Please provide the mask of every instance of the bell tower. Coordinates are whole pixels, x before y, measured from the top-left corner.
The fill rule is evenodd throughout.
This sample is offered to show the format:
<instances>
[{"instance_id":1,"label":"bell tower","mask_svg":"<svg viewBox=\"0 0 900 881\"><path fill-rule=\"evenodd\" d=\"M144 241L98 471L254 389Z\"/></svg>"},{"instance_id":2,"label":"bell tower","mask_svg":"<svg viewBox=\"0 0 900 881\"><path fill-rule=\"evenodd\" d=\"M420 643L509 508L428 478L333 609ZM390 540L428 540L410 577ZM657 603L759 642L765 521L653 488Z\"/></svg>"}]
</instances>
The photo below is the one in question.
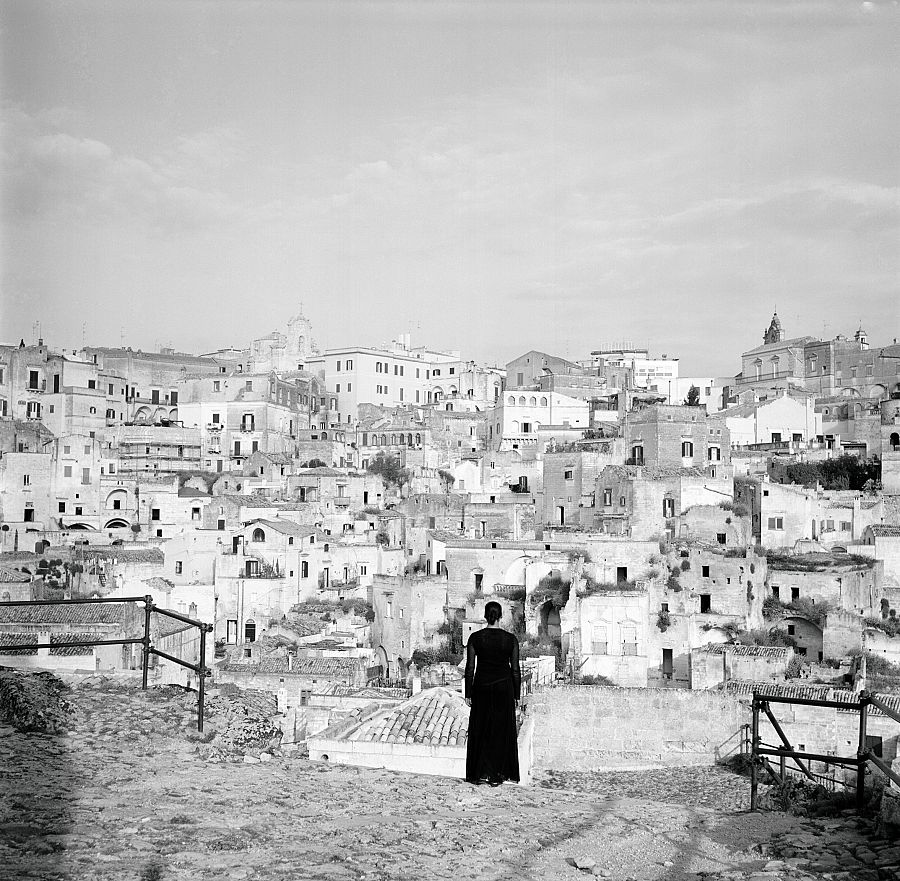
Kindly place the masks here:
<instances>
[{"instance_id":1,"label":"bell tower","mask_svg":"<svg viewBox=\"0 0 900 881\"><path fill-rule=\"evenodd\" d=\"M768 328L765 332L763 338L763 342L767 345L780 342L784 340L784 334L781 323L776 310L773 314L772 319Z\"/></svg>"}]
</instances>

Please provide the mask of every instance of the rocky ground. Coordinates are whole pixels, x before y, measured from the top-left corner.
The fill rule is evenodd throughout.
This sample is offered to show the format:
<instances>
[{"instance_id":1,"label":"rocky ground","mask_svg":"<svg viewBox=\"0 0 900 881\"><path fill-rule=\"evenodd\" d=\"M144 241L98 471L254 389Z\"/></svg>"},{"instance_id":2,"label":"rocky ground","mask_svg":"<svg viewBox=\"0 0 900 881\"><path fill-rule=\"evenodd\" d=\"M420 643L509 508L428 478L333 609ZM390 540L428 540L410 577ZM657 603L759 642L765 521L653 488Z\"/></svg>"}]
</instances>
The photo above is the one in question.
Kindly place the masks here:
<instances>
[{"instance_id":1,"label":"rocky ground","mask_svg":"<svg viewBox=\"0 0 900 881\"><path fill-rule=\"evenodd\" d=\"M459 781L315 764L295 755L282 755L263 717L266 707L228 691L213 697L207 734L197 736L192 698L172 688L141 690L96 680L67 692L69 722L64 732L34 733L0 726L0 879L135 879L141 881L188 879L416 879L532 879L538 881L595 877L618 879L750 879L900 879L900 846L875 836L869 824L848 816L832 820L797 819L777 812L747 814L748 780L718 769L602 774L542 774L531 787L476 788Z\"/></svg>"}]
</instances>

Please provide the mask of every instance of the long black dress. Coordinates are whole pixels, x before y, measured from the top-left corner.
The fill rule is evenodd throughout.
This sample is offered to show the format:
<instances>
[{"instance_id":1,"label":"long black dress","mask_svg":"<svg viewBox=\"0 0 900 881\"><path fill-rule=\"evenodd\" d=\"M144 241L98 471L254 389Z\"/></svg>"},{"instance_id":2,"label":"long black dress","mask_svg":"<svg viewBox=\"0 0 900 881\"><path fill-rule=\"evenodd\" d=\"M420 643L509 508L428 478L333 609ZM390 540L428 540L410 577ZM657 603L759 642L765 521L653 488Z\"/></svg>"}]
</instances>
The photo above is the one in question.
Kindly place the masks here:
<instances>
[{"instance_id":1,"label":"long black dress","mask_svg":"<svg viewBox=\"0 0 900 881\"><path fill-rule=\"evenodd\" d=\"M520 698L521 682L518 641L511 633L500 628L486 627L471 634L468 641L465 674L465 696L471 700L467 745L466 780L473 783L486 781L496 784L505 780L520 781L519 771L515 703Z\"/></svg>"}]
</instances>

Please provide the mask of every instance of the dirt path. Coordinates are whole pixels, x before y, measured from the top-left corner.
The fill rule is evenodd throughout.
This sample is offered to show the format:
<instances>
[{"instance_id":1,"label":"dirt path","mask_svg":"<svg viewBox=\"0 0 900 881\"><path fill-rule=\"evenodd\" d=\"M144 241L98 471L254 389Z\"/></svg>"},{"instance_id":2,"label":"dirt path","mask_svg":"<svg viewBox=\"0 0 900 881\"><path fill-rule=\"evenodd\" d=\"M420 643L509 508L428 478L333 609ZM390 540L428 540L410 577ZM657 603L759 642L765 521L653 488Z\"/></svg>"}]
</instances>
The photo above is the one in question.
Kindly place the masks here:
<instances>
[{"instance_id":1,"label":"dirt path","mask_svg":"<svg viewBox=\"0 0 900 881\"><path fill-rule=\"evenodd\" d=\"M71 732L61 736L23 735L8 728L0 729L0 879L139 879L157 881L184 879L410 879L577 879L588 875L641 881L711 877L760 879L828 877L817 873L806 876L803 854L777 866L752 848L788 827L799 836L817 833L811 825L776 814L747 815L741 802L747 782L712 769L675 774L546 776L530 787L476 788L455 780L315 764L299 758L278 757L258 763L210 763L199 758L196 741L187 738L193 719L184 703L167 694L79 689L72 694L75 715ZM874 879L891 878L875 868Z\"/></svg>"}]
</instances>

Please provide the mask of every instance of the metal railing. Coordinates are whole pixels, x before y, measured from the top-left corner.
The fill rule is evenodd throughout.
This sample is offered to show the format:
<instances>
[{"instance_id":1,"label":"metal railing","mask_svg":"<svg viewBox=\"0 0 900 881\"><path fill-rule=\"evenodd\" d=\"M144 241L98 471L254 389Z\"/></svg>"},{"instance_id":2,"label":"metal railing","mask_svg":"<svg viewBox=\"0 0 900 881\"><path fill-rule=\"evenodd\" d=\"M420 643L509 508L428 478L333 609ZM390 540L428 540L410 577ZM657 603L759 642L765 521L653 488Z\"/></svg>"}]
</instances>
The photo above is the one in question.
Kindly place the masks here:
<instances>
[{"instance_id":1,"label":"metal railing","mask_svg":"<svg viewBox=\"0 0 900 881\"><path fill-rule=\"evenodd\" d=\"M144 607L143 636L125 639L100 639L39 643L17 644L13 647L17 653L30 650L111 645L142 645L142 689L147 690L150 656L154 655L193 671L198 675L198 731L202 732L204 723L205 679L212 674L206 663L206 634L213 630L213 626L173 611L156 607L151 594L141 597L103 598L56 600L0 601L0 607L23 607L48 606L141 603ZM154 612L198 628L200 632L200 663L193 664L154 647L151 638L151 616Z\"/></svg>"},{"instance_id":2,"label":"metal railing","mask_svg":"<svg viewBox=\"0 0 900 881\"><path fill-rule=\"evenodd\" d=\"M805 777L814 783L823 777L810 769L809 762L821 762L829 765L856 767L856 801L858 810L864 806L866 766L870 764L876 767L895 784L900 786L900 776L867 747L867 723L869 706L873 707L900 724L900 714L870 692L860 692L858 702L764 695L754 691L753 697L750 742L751 766L751 810L758 809L758 770L763 768L775 784L784 783L788 772L787 761L791 760ZM839 756L795 750L770 707L771 703L820 707L859 712L858 746L856 756ZM772 746L761 743L759 733L760 711L764 713L781 741L781 746ZM779 761L779 773L773 769L768 757L777 757Z\"/></svg>"}]
</instances>

